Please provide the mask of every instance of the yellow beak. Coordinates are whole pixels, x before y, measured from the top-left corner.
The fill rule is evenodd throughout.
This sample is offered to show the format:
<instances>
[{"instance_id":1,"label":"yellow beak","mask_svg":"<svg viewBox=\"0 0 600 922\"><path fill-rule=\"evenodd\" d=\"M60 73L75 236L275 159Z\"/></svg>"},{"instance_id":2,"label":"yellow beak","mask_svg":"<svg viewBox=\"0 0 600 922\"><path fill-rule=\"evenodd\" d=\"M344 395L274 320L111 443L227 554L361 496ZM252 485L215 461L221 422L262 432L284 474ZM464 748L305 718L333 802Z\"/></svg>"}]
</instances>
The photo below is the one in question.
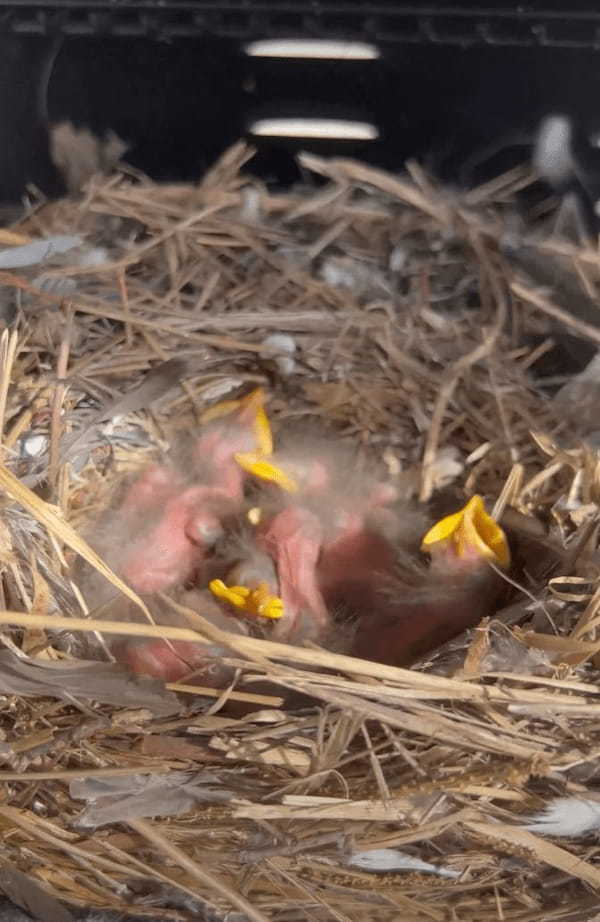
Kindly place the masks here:
<instances>
[{"instance_id":1,"label":"yellow beak","mask_svg":"<svg viewBox=\"0 0 600 922\"><path fill-rule=\"evenodd\" d=\"M236 462L248 473L264 481L277 484L280 488L289 493L296 493L298 490L298 486L295 480L284 472L283 469L266 460L264 456L257 453L236 453L235 458Z\"/></svg>"},{"instance_id":2,"label":"yellow beak","mask_svg":"<svg viewBox=\"0 0 600 922\"><path fill-rule=\"evenodd\" d=\"M215 596L227 602L239 610L254 616L259 616L275 620L281 618L284 613L284 607L281 599L271 594L266 583L260 583L254 590L246 586L236 586L228 587L220 580L216 579L209 582L209 589Z\"/></svg>"},{"instance_id":3,"label":"yellow beak","mask_svg":"<svg viewBox=\"0 0 600 922\"><path fill-rule=\"evenodd\" d=\"M242 414L248 414L252 416L252 426L258 453L265 456L271 455L273 451L273 441L270 423L264 408L265 395L263 388L257 388L243 398L236 400L223 401L207 409L201 416L201 422L204 424L231 414L235 412Z\"/></svg>"},{"instance_id":4,"label":"yellow beak","mask_svg":"<svg viewBox=\"0 0 600 922\"><path fill-rule=\"evenodd\" d=\"M432 554L445 553L464 561L476 559L488 561L505 570L510 564L510 551L506 537L503 531L493 518L487 513L481 496L475 494L461 511L443 518L428 531L422 541L421 550Z\"/></svg>"}]
</instances>

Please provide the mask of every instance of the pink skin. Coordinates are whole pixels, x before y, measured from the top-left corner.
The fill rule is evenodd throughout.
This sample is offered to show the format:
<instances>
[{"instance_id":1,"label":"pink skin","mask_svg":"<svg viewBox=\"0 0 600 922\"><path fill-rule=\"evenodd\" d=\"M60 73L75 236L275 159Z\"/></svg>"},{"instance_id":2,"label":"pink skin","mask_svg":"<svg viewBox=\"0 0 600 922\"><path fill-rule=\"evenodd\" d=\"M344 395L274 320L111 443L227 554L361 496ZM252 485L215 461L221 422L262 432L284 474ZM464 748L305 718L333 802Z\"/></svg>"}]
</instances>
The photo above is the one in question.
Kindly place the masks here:
<instances>
[{"instance_id":1,"label":"pink skin","mask_svg":"<svg viewBox=\"0 0 600 922\"><path fill-rule=\"evenodd\" d=\"M330 623L329 609L342 605L351 609L371 607L379 591L382 573L391 573L395 563L392 545L374 528L368 527L367 516L375 511L380 518L393 514L383 507L397 499L397 492L393 487L383 484L377 485L366 499L352 511L343 505L339 509L340 497L329 491L332 473L324 462L314 460L301 473L303 493L333 505L337 517L335 535L326 541L318 516L297 503L291 504L269 521L259 534L258 541L276 563L279 582L279 593L284 603L285 615L275 628L275 634L282 639L295 642L309 636L315 639L322 637Z\"/></svg>"},{"instance_id":2,"label":"pink skin","mask_svg":"<svg viewBox=\"0 0 600 922\"><path fill-rule=\"evenodd\" d=\"M186 583L201 565L207 550L213 545L222 532L220 517L226 512L227 496L224 491L202 486L188 488L182 493L176 494L165 503L161 517L156 525L134 543L121 567L122 575L137 592L146 593L162 591L177 583Z\"/></svg>"},{"instance_id":3,"label":"pink skin","mask_svg":"<svg viewBox=\"0 0 600 922\"><path fill-rule=\"evenodd\" d=\"M211 481L215 486L219 486L232 497L241 501L242 497L245 474L235 460L235 454L255 451L257 447L253 426L256 410L254 404L244 408L232 417L228 417L222 422L211 425L198 439L194 451L194 457L204 465L209 460L211 468Z\"/></svg>"},{"instance_id":4,"label":"pink skin","mask_svg":"<svg viewBox=\"0 0 600 922\"><path fill-rule=\"evenodd\" d=\"M305 490L315 493L321 493L329 487L331 477L330 472L325 464L316 460L312 460L304 473L304 481L303 486Z\"/></svg>"},{"instance_id":5,"label":"pink skin","mask_svg":"<svg viewBox=\"0 0 600 922\"><path fill-rule=\"evenodd\" d=\"M231 668L224 666L220 661L224 656L233 655L226 648L218 645L208 645L196 644L180 641L145 640L141 641L129 641L114 646L112 651L117 661L138 675L144 675L159 679L165 682L178 682L185 678L188 684L208 684L217 688L226 685L232 674Z\"/></svg>"},{"instance_id":6,"label":"pink skin","mask_svg":"<svg viewBox=\"0 0 600 922\"><path fill-rule=\"evenodd\" d=\"M183 489L181 478L175 470L167 466L155 465L142 474L128 490L120 510L121 517L130 525L125 530L130 531L144 528L144 520L148 516L159 519L147 532L143 532L126 551L124 561L118 563L120 572L136 591L144 593L163 590L178 579L187 579L201 561L204 548L200 541L193 541L186 531L191 518L201 499L197 488Z\"/></svg>"},{"instance_id":7,"label":"pink skin","mask_svg":"<svg viewBox=\"0 0 600 922\"><path fill-rule=\"evenodd\" d=\"M394 526L394 514L383 506L396 499L396 490L385 485L379 485L364 504L363 508L353 513L343 510L338 519L336 536L324 544L317 568L318 585L329 608L339 607L356 612L370 611L379 599L382 580L394 574L395 556L393 545L384 535L381 527L388 519L390 526ZM375 517L377 522L369 522L369 517Z\"/></svg>"},{"instance_id":8,"label":"pink skin","mask_svg":"<svg viewBox=\"0 0 600 922\"><path fill-rule=\"evenodd\" d=\"M207 432L198 439L193 455L204 464L209 460L211 469L210 474L212 484L222 490L233 500L241 501L243 493L244 473L234 459L236 453L250 450L254 445L249 439L249 432L244 428L239 432L231 431L229 427Z\"/></svg>"},{"instance_id":9,"label":"pink skin","mask_svg":"<svg viewBox=\"0 0 600 922\"><path fill-rule=\"evenodd\" d=\"M428 653L467 629L474 626L484 617L491 614L497 609L504 586L502 579L480 560L470 567L461 567L453 572L433 566L424 585L417 587L397 584L395 594L380 598L377 606L360 619L351 651L352 655L382 663L397 666L409 666Z\"/></svg>"},{"instance_id":10,"label":"pink skin","mask_svg":"<svg viewBox=\"0 0 600 922\"><path fill-rule=\"evenodd\" d=\"M329 624L329 615L316 581L316 568L322 542L322 530L317 517L307 510L298 506L288 506L271 520L258 537L258 543L276 562L279 584L279 592L284 604L285 616L276 624L275 634L284 640L297 641L308 636L316 639L323 634Z\"/></svg>"},{"instance_id":11,"label":"pink skin","mask_svg":"<svg viewBox=\"0 0 600 922\"><path fill-rule=\"evenodd\" d=\"M313 461L306 486L314 494L333 505L335 514L335 532L333 536L323 541L316 565L315 586L329 609L341 606L355 610L363 610L373 605L378 592L382 574L393 572L394 558L392 546L375 527L370 527L367 520L370 514L375 513L380 520L393 515L385 507L397 499L397 491L393 486L378 483L366 498L357 502L352 510L342 504L340 509L340 496L326 494L331 482L331 474L325 464Z\"/></svg>"},{"instance_id":12,"label":"pink skin","mask_svg":"<svg viewBox=\"0 0 600 922\"><path fill-rule=\"evenodd\" d=\"M202 568L206 553L223 533L222 519L238 511L243 498L244 473L235 461L234 453L252 450L256 446L251 425L255 410L239 413L236 418L209 428L197 441L194 454L207 473L209 484L186 487L182 477L171 467L156 465L141 475L128 492L121 507L121 516L129 523L136 520L142 533L132 544L119 568L123 576L138 593L149 594L188 582ZM136 673L149 675L167 681L176 681L195 672L201 684L211 683L220 688L229 680L232 671L219 667L219 657L227 652L224 648L179 642L167 643L161 640L125 640L114 645L114 653L118 660ZM189 603L221 627L243 634L246 630L237 619L226 616L211 597L198 598ZM154 518L154 524L146 531L139 524L147 516Z\"/></svg>"},{"instance_id":13,"label":"pink skin","mask_svg":"<svg viewBox=\"0 0 600 922\"><path fill-rule=\"evenodd\" d=\"M176 682L185 678L189 684L206 684L215 687L224 687L233 675L232 668L222 665L222 658L232 654L226 647L219 644L197 644L184 641L166 641L159 639L120 638L110 647L117 661L137 674L150 676L166 682ZM190 590L178 598L182 605L196 611L218 628L240 635L248 634L245 624L225 614L207 591Z\"/></svg>"},{"instance_id":14,"label":"pink skin","mask_svg":"<svg viewBox=\"0 0 600 922\"><path fill-rule=\"evenodd\" d=\"M222 534L221 518L236 511L243 498L244 475L234 458L235 453L253 447L253 435L250 429L239 421L237 425L229 423L210 429L198 439L194 454L205 465L209 466L210 485L185 487L181 477L174 469L164 466L153 466L134 483L124 500L121 511L127 519L158 512L158 522L135 541L120 569L123 576L137 592L144 593L163 591L176 584L187 582L201 566L207 552Z\"/></svg>"},{"instance_id":15,"label":"pink skin","mask_svg":"<svg viewBox=\"0 0 600 922\"><path fill-rule=\"evenodd\" d=\"M121 508L122 513L129 516L143 514L154 508L159 508L164 502L175 494L181 483L181 479L175 470L169 467L161 465L153 465L142 474L130 487L123 501Z\"/></svg>"},{"instance_id":16,"label":"pink skin","mask_svg":"<svg viewBox=\"0 0 600 922\"><path fill-rule=\"evenodd\" d=\"M361 527L347 530L323 549L317 568L318 585L328 607L332 609L339 608L360 614L369 613L378 603L384 577L390 577L394 573L395 557L393 546L382 536L375 531L366 530L361 522Z\"/></svg>"},{"instance_id":17,"label":"pink skin","mask_svg":"<svg viewBox=\"0 0 600 922\"><path fill-rule=\"evenodd\" d=\"M118 662L126 666L135 674L148 676L160 679L166 682L176 682L198 669L206 668L207 662L207 649L199 645L182 642L171 642L171 646L163 640L146 640L142 641L129 641L115 645L112 651Z\"/></svg>"}]
</instances>

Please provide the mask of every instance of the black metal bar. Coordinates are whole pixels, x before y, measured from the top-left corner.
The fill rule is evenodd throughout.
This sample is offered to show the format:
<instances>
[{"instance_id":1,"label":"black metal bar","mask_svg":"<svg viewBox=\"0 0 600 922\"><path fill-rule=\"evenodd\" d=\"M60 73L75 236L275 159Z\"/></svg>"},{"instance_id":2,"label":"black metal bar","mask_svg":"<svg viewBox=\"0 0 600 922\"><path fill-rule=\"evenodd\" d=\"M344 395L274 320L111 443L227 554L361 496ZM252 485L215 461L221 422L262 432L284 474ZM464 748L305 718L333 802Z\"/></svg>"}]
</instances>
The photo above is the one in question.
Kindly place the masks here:
<instances>
[{"instance_id":1,"label":"black metal bar","mask_svg":"<svg viewBox=\"0 0 600 922\"><path fill-rule=\"evenodd\" d=\"M247 41L259 38L305 36L362 38L386 45L409 44L469 46L498 46L596 49L600 47L600 5L594 0L579 0L576 10L569 8L568 0L553 3L548 0L541 6L532 1L526 8L504 2L482 8L449 4L443 0L437 4L399 4L391 0L378 0L374 3L348 0L282 0L272 3L265 0L107 0L0 0L0 32L33 35L60 33L67 35L101 35L150 37L171 40L179 37L212 36Z\"/></svg>"}]
</instances>

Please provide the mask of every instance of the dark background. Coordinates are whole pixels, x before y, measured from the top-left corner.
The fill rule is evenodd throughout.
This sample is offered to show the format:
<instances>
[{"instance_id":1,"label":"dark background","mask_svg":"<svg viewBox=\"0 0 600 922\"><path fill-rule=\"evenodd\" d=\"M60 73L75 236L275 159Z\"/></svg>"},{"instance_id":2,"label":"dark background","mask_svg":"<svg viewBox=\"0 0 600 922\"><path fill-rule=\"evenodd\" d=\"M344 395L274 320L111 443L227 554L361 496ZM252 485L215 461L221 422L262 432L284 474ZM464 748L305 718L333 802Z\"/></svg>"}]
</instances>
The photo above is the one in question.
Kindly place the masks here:
<instances>
[{"instance_id":1,"label":"dark background","mask_svg":"<svg viewBox=\"0 0 600 922\"><path fill-rule=\"evenodd\" d=\"M234 40L183 40L172 46L148 41L67 39L56 60L47 96L51 121L68 117L78 124L91 124L98 132L109 127L133 144L128 160L158 178L194 179L228 145L244 134L253 118L262 115L308 114L359 117L373 122L381 132L379 141L360 144L331 144L325 152L356 155L391 169L399 169L407 157L428 158L436 169L456 175L466 157L495 140L531 133L544 111L564 110L600 121L600 52L568 49L397 45L382 48L384 57L376 61L288 61L248 58ZM260 171L290 177L290 159L284 146L265 142Z\"/></svg>"},{"instance_id":2,"label":"dark background","mask_svg":"<svg viewBox=\"0 0 600 922\"><path fill-rule=\"evenodd\" d=\"M454 18L389 16L401 6L391 0L337 4L342 12L299 18L297 12L320 7L291 0L284 4L246 3L250 18L228 13L215 20L181 12L167 20L145 16L140 27L139 4L118 0L128 15L117 23L97 18L73 25L73 13L87 4L72 4L67 22L60 11L46 20L42 5L0 38L0 202L16 201L30 181L52 196L63 190L48 154L47 125L68 119L101 135L111 128L131 145L128 162L159 180L195 180L230 143L245 135L253 118L264 115L336 115L363 118L375 123L381 133L379 141L360 144L262 143L252 168L265 179L286 183L298 177L292 155L298 147L357 157L399 171L407 157L416 157L444 178L471 185L524 158L523 144L545 112L565 111L582 119L591 132L600 127L600 3L578 0L576 4L547 0L519 6L506 2L475 16L464 3L412 4L412 10L455 8ZM383 57L376 61L280 61L248 58L243 51L244 38L307 34L365 38L379 45ZM474 163L495 143L512 148L476 169ZM585 12L598 8L594 21Z\"/></svg>"}]
</instances>

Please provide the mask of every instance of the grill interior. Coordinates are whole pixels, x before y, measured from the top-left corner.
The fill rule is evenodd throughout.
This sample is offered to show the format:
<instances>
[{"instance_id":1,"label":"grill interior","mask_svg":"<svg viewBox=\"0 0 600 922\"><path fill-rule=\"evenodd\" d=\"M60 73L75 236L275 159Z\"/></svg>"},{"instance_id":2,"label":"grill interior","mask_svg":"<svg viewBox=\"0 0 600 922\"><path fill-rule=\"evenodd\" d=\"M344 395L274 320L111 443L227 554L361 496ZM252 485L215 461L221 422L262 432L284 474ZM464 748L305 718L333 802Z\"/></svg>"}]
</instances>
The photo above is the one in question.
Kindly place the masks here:
<instances>
[{"instance_id":1,"label":"grill interior","mask_svg":"<svg viewBox=\"0 0 600 922\"><path fill-rule=\"evenodd\" d=\"M158 179L195 179L232 141L249 134L257 119L312 117L356 120L374 125L376 140L350 141L256 138L259 153L251 167L262 176L285 184L299 177L293 158L299 148L358 157L389 169L398 169L408 157L417 157L446 180L478 181L494 144L507 152L493 160L495 170L514 163L542 115L554 110L567 111L588 123L590 133L600 129L594 103L600 92L600 11L592 0L580 0L575 11L565 2L498 3L486 9L448 3L342 2L185 2L181 0L22 2L0 4L0 104L5 115L0 200L15 199L30 181L52 195L61 187L46 152L48 122L70 121L101 135L112 129L130 144L129 162ZM374 60L304 60L250 57L245 51L249 42L271 38L343 39L370 42L380 55Z\"/></svg>"}]
</instances>

